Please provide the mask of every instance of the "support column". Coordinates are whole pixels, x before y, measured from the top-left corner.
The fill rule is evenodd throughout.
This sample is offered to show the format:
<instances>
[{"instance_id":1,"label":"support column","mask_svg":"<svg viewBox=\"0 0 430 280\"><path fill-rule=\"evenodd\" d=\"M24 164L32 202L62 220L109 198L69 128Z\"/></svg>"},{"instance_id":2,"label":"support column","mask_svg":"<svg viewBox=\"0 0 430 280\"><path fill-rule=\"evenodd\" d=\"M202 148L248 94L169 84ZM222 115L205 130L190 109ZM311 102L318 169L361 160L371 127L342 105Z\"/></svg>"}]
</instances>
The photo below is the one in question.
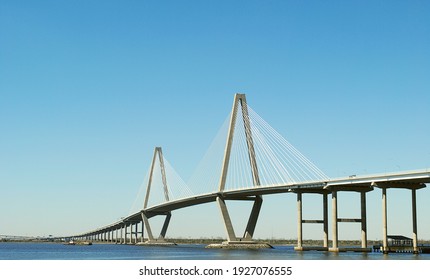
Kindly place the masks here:
<instances>
[{"instance_id":1,"label":"support column","mask_svg":"<svg viewBox=\"0 0 430 280\"><path fill-rule=\"evenodd\" d=\"M126 224L124 224L124 244L127 244L127 237L128 225Z\"/></svg>"},{"instance_id":2,"label":"support column","mask_svg":"<svg viewBox=\"0 0 430 280\"><path fill-rule=\"evenodd\" d=\"M297 194L297 247L294 249L298 250L302 250L303 248L302 242L303 238L302 223L302 194L303 193L299 192Z\"/></svg>"},{"instance_id":3,"label":"support column","mask_svg":"<svg viewBox=\"0 0 430 280\"><path fill-rule=\"evenodd\" d=\"M162 229L160 235L160 239L164 240L165 238L169 223L170 223L171 216L171 212L168 212L166 215L165 221L164 221Z\"/></svg>"},{"instance_id":4,"label":"support column","mask_svg":"<svg viewBox=\"0 0 430 280\"><path fill-rule=\"evenodd\" d=\"M251 241L253 237L259 215L263 201L262 196L256 196L254 202L248 221L244 235L244 240Z\"/></svg>"},{"instance_id":5,"label":"support column","mask_svg":"<svg viewBox=\"0 0 430 280\"><path fill-rule=\"evenodd\" d=\"M128 244L132 244L133 242L133 224L131 224L133 223L129 224L129 237Z\"/></svg>"},{"instance_id":6,"label":"support column","mask_svg":"<svg viewBox=\"0 0 430 280\"><path fill-rule=\"evenodd\" d=\"M135 231L133 230L134 228L134 224L130 224L130 244L133 244L134 240L134 239L135 235L134 237Z\"/></svg>"},{"instance_id":7,"label":"support column","mask_svg":"<svg viewBox=\"0 0 430 280\"><path fill-rule=\"evenodd\" d=\"M150 225L148 220L144 213L141 213L141 216L144 223L144 225L146 228L147 233L148 237L148 241L150 242L155 240L154 239Z\"/></svg>"},{"instance_id":8,"label":"support column","mask_svg":"<svg viewBox=\"0 0 430 280\"><path fill-rule=\"evenodd\" d=\"M142 219L141 224L141 241L143 244L144 240L144 223Z\"/></svg>"},{"instance_id":9,"label":"support column","mask_svg":"<svg viewBox=\"0 0 430 280\"><path fill-rule=\"evenodd\" d=\"M330 248L330 251L334 252L338 252L339 251L338 244L338 220L337 201L337 191L333 190L335 191L332 191L332 229L333 241L332 248Z\"/></svg>"},{"instance_id":10,"label":"support column","mask_svg":"<svg viewBox=\"0 0 430 280\"><path fill-rule=\"evenodd\" d=\"M412 213L413 231L413 250L414 254L418 254L418 246L417 227L417 218L416 199L416 189L413 188L411 191L412 191Z\"/></svg>"},{"instance_id":11,"label":"support column","mask_svg":"<svg viewBox=\"0 0 430 280\"><path fill-rule=\"evenodd\" d=\"M237 238L235 234L234 230L228 210L226 206L225 201L222 197L217 197L217 202L219 207L221 211L222 216L224 221L224 223L227 233L228 240L229 242L233 241L237 241Z\"/></svg>"},{"instance_id":12,"label":"support column","mask_svg":"<svg viewBox=\"0 0 430 280\"><path fill-rule=\"evenodd\" d=\"M382 249L383 253L388 253L388 246L387 227L387 192L386 194L387 190L384 186L382 189L382 216L383 222L382 220L383 228L383 247Z\"/></svg>"},{"instance_id":13,"label":"support column","mask_svg":"<svg viewBox=\"0 0 430 280\"><path fill-rule=\"evenodd\" d=\"M128 244L132 244L133 238L133 224L131 224L133 223L129 224L129 228L130 232L129 233L129 237Z\"/></svg>"},{"instance_id":14,"label":"support column","mask_svg":"<svg viewBox=\"0 0 430 280\"><path fill-rule=\"evenodd\" d=\"M361 226L362 232L361 230L362 245L362 249L367 248L367 220L366 201L366 192L361 192Z\"/></svg>"},{"instance_id":15,"label":"support column","mask_svg":"<svg viewBox=\"0 0 430 280\"><path fill-rule=\"evenodd\" d=\"M329 194L325 193L323 195L323 229L324 227L323 247L328 248L328 195Z\"/></svg>"},{"instance_id":16,"label":"support column","mask_svg":"<svg viewBox=\"0 0 430 280\"><path fill-rule=\"evenodd\" d=\"M133 243L137 244L138 242L138 223L136 223L135 226L135 233L134 231L135 242Z\"/></svg>"}]
</instances>

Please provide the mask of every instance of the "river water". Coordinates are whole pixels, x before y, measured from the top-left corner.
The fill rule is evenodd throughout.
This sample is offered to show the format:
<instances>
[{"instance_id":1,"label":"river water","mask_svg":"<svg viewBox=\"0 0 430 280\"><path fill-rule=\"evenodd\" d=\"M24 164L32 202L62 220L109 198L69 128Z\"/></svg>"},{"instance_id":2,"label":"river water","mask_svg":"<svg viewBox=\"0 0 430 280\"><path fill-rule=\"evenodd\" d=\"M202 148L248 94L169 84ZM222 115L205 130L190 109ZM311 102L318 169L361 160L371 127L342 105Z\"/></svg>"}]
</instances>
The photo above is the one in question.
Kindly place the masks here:
<instances>
[{"instance_id":1,"label":"river water","mask_svg":"<svg viewBox=\"0 0 430 280\"><path fill-rule=\"evenodd\" d=\"M214 249L206 249L204 244L188 244L166 247L124 245L106 244L94 244L90 246L68 246L58 243L20 243L4 242L0 244L0 260L382 260L386 259L391 260L430 260L430 254L422 254L416 255L408 253L394 253L386 255L376 252L366 253L344 252L340 253L320 252L315 251L295 252L293 246L274 246L274 249L261 249L257 250L247 249L242 250Z\"/></svg>"}]
</instances>

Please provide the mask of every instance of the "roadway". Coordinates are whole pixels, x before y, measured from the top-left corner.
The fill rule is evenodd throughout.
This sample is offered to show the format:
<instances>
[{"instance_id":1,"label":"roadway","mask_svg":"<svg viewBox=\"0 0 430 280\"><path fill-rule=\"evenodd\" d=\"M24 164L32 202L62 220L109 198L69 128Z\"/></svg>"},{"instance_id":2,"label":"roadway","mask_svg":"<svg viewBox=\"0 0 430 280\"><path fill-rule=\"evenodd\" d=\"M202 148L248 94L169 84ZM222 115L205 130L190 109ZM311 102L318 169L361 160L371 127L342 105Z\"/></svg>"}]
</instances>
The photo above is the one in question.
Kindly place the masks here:
<instances>
[{"instance_id":1,"label":"roadway","mask_svg":"<svg viewBox=\"0 0 430 280\"><path fill-rule=\"evenodd\" d=\"M360 176L355 175L322 181L310 181L306 182L265 186L250 187L233 190L226 190L222 192L215 192L169 201L156 205L151 206L138 212L132 214L118 221L111 224L76 236L77 237L100 233L121 228L125 224L132 224L142 222L142 211L148 219L158 215L164 215L169 212L183 208L213 202L220 196L227 200L230 199L243 199L252 198L258 195L264 195L294 192L307 192L328 193L333 190L340 191L372 191L374 187L387 188L397 188L418 189L426 187L426 184L430 183L430 168L423 170L419 170Z\"/></svg>"}]
</instances>

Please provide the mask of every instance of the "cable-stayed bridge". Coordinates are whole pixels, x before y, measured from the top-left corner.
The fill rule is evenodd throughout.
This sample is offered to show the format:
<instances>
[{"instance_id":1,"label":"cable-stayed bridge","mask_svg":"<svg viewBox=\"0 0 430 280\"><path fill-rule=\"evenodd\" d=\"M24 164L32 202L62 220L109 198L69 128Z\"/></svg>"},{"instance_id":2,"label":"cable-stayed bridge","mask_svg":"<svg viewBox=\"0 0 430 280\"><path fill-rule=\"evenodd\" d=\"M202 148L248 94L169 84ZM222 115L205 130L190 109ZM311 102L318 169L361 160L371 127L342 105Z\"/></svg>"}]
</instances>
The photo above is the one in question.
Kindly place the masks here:
<instances>
[{"instance_id":1,"label":"cable-stayed bridge","mask_svg":"<svg viewBox=\"0 0 430 280\"><path fill-rule=\"evenodd\" d=\"M377 188L382 189L383 251L388 251L387 213L387 189L392 188L410 189L412 198L413 244L413 251L418 253L416 191L426 187L425 183L430 183L430 170L387 173L379 175L359 176L331 179L295 148L249 107L244 94L236 94L230 116L226 121L190 181L185 183L165 158L161 147L155 148L151 166L146 179L146 189L143 201L136 200L142 206L126 217L111 224L67 238L115 242L164 245L169 243L165 238L173 211L183 208L206 203L216 203L219 208L226 231L226 241L218 247L257 247L262 245L252 240L262 206L264 195L290 192L297 194L297 218L298 242L296 250L307 250L302 243L304 222L321 224L323 228L323 243L320 247L311 249L338 251L338 222L361 223L361 251L367 251L367 228L366 193ZM360 192L361 217L344 219L337 216L337 195L339 191ZM249 201L252 205L247 224L243 234L239 235L235 232L227 202L230 200ZM323 201L323 219L315 220L303 220L302 215L302 196L307 193L321 194ZM154 216L164 216L165 219L159 235L154 235L150 221ZM331 234L332 245L329 249L329 225L328 198L331 194Z\"/></svg>"}]
</instances>

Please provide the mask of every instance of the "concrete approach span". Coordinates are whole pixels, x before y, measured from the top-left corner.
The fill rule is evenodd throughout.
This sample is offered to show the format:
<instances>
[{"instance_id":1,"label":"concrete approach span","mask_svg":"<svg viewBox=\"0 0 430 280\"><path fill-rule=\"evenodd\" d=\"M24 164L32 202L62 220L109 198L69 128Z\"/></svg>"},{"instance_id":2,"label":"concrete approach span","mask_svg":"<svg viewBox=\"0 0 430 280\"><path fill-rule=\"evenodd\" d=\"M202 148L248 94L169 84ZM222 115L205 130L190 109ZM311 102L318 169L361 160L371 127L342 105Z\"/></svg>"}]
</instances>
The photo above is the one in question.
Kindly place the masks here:
<instances>
[{"instance_id":1,"label":"concrete approach span","mask_svg":"<svg viewBox=\"0 0 430 280\"><path fill-rule=\"evenodd\" d=\"M425 187L425 183L430 183L430 170L417 170L415 171L401 172L385 174L378 174L367 176L352 176L323 181L307 182L268 186L252 187L235 190L226 190L223 192L216 192L194 196L176 200L170 201L146 208L142 211L147 213L148 217L156 216L157 214L176 210L183 208L216 201L217 197L221 196L228 200L230 198L241 198L246 199L247 196L252 197L259 195L265 195L292 192L323 192L337 187L339 191L360 191L364 190L368 191L372 188L380 186L394 188L415 188L417 189ZM138 216L140 212L130 215L130 218Z\"/></svg>"},{"instance_id":2,"label":"concrete approach span","mask_svg":"<svg viewBox=\"0 0 430 280\"><path fill-rule=\"evenodd\" d=\"M357 222L362 223L363 239L363 250L367 248L366 219L365 210L366 206L365 199L362 199L362 217L355 219L338 219L337 214L337 192L344 191L360 192L364 198L366 193L377 188L382 189L383 195L383 220L384 232L386 232L387 217L386 200L386 189L393 188L411 189L412 193L414 236L416 235L416 190L426 187L430 182L430 169L409 171L361 176L351 176L338 178L330 180L268 186L252 187L235 190L226 190L222 192L215 192L169 201L143 209L109 225L85 233L69 237L77 239L86 239L101 238L107 241L126 242L127 235L134 236L137 243L139 233L142 243L144 239L144 220L161 215L166 215L170 221L171 212L180 209L217 201L220 197L225 200L249 200L253 201L255 197L273 194L290 193L297 194L299 220L298 225L298 245L295 250L307 250L302 245L301 235L303 235L302 228L302 223L324 223L326 240L321 248L311 248L315 249L325 249L333 251L340 250L337 246L337 231L339 222ZM301 215L301 206L302 195L308 193L317 193L324 196L324 220L302 220ZM328 248L328 230L327 195L332 194L332 210L333 242L335 247ZM165 242L165 232L151 241L157 244ZM127 234L127 227L136 225L135 231L131 229ZM136 226L142 224L140 233ZM164 227L167 232L168 221ZM118 231L122 231L119 238Z\"/></svg>"}]
</instances>

